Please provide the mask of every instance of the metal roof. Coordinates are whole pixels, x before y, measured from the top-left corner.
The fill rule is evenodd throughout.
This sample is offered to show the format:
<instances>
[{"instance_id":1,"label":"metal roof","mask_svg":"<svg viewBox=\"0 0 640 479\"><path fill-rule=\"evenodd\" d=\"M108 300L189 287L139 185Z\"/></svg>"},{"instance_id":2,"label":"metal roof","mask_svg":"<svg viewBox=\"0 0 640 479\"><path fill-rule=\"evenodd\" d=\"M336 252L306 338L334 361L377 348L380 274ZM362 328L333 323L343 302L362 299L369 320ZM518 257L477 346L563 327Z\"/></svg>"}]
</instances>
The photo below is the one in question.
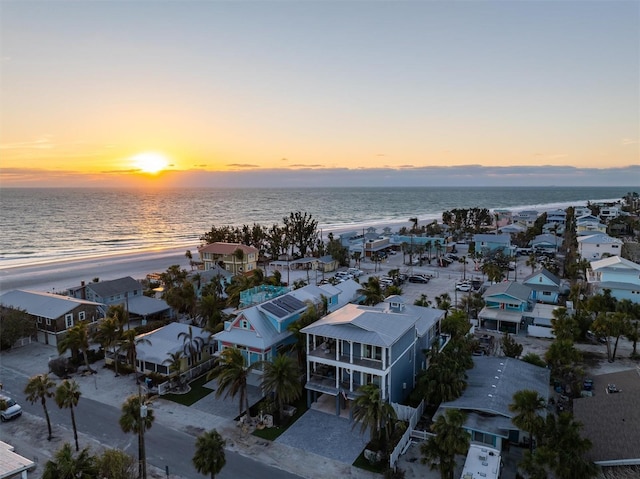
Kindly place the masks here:
<instances>
[{"instance_id":1,"label":"metal roof","mask_svg":"<svg viewBox=\"0 0 640 479\"><path fill-rule=\"evenodd\" d=\"M474 367L466 371L467 377L467 387L459 398L453 401L442 403L441 407L465 410L474 410L498 415L509 418L513 417L513 413L509 410L509 406L513 401L513 396L516 392L527 389L536 391L544 400L548 400L550 373L548 369L536 366L514 358L481 356L473 357Z\"/></svg>"},{"instance_id":2,"label":"metal roof","mask_svg":"<svg viewBox=\"0 0 640 479\"><path fill-rule=\"evenodd\" d=\"M540 275L545 277L556 285L559 286L561 283L561 279L543 267L542 269L531 274L526 277L522 280L522 283L528 284L528 281ZM531 286L535 289L539 289L540 285L532 284Z\"/></svg>"},{"instance_id":3,"label":"metal roof","mask_svg":"<svg viewBox=\"0 0 640 479\"><path fill-rule=\"evenodd\" d=\"M136 345L136 354L138 359L159 364L168 364L164 362L169 359L169 354L184 350L184 343L178 337L180 333L188 333L190 327L194 337L201 337L207 345L209 343L210 333L201 328L182 323L173 322L165 326L150 332L137 336L137 338L144 338L150 341L151 345L142 343Z\"/></svg>"},{"instance_id":4,"label":"metal roof","mask_svg":"<svg viewBox=\"0 0 640 479\"><path fill-rule=\"evenodd\" d=\"M100 303L94 302L51 293L40 292L27 290L13 290L5 293L0 296L0 304L16 309L21 309L32 315L52 319L56 319L68 313L81 305L104 306Z\"/></svg>"},{"instance_id":5,"label":"metal roof","mask_svg":"<svg viewBox=\"0 0 640 479\"><path fill-rule=\"evenodd\" d=\"M128 309L130 313L141 316L146 316L166 311L171 309L169 305L163 300L161 300L144 296L136 296L128 300Z\"/></svg>"},{"instance_id":6,"label":"metal roof","mask_svg":"<svg viewBox=\"0 0 640 479\"><path fill-rule=\"evenodd\" d=\"M505 282L498 283L491 286L487 289L483 296L486 300L487 297L503 294L507 295L524 302L528 300L531 294L531 289L529 286L511 281L503 281Z\"/></svg>"}]
</instances>

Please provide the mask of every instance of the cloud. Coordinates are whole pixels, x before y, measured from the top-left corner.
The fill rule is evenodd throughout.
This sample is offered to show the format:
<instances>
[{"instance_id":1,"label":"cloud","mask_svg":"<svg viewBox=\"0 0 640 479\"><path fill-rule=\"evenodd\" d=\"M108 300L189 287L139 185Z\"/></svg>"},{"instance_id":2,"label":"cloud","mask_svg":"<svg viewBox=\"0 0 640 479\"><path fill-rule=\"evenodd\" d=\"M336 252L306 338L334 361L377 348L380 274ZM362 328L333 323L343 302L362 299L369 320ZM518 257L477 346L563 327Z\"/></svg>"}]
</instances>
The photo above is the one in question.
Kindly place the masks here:
<instances>
[{"instance_id":1,"label":"cloud","mask_svg":"<svg viewBox=\"0 0 640 479\"><path fill-rule=\"evenodd\" d=\"M31 141L0 144L0 150L12 150L35 149L50 149L56 147L51 141L53 135L44 135Z\"/></svg>"},{"instance_id":2,"label":"cloud","mask_svg":"<svg viewBox=\"0 0 640 479\"><path fill-rule=\"evenodd\" d=\"M290 167L293 168L322 168L326 165L320 164L291 164Z\"/></svg>"},{"instance_id":3,"label":"cloud","mask_svg":"<svg viewBox=\"0 0 640 479\"><path fill-rule=\"evenodd\" d=\"M638 143L638 141L633 139L627 138L623 138L621 144L624 146L630 145Z\"/></svg>"},{"instance_id":4,"label":"cloud","mask_svg":"<svg viewBox=\"0 0 640 479\"><path fill-rule=\"evenodd\" d=\"M254 168L259 168L259 165L253 164L231 163L233 164L229 164L225 165L228 167L237 168L243 168L243 169L247 168L251 168L256 169Z\"/></svg>"}]
</instances>

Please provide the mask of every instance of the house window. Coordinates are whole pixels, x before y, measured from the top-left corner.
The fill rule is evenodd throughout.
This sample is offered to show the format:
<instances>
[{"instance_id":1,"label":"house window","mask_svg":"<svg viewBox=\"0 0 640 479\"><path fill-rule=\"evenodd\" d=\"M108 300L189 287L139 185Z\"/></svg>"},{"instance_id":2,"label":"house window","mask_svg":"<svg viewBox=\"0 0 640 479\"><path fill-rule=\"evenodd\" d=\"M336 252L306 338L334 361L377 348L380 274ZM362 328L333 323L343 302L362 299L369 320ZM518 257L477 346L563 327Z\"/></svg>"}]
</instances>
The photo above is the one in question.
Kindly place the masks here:
<instances>
[{"instance_id":1,"label":"house window","mask_svg":"<svg viewBox=\"0 0 640 479\"><path fill-rule=\"evenodd\" d=\"M366 373L362 373L363 375L363 385L370 384L374 384L378 386L380 386L380 376L370 374Z\"/></svg>"},{"instance_id":2,"label":"house window","mask_svg":"<svg viewBox=\"0 0 640 479\"><path fill-rule=\"evenodd\" d=\"M168 366L164 365L157 365L157 372L161 374L167 375L169 371L168 370Z\"/></svg>"},{"instance_id":3,"label":"house window","mask_svg":"<svg viewBox=\"0 0 640 479\"><path fill-rule=\"evenodd\" d=\"M362 346L362 350L361 354L363 359L371 359L381 361L382 359L382 349L381 347L364 344Z\"/></svg>"},{"instance_id":4,"label":"house window","mask_svg":"<svg viewBox=\"0 0 640 479\"><path fill-rule=\"evenodd\" d=\"M50 318L46 318L46 325L49 326L51 325L51 320Z\"/></svg>"},{"instance_id":5,"label":"house window","mask_svg":"<svg viewBox=\"0 0 640 479\"><path fill-rule=\"evenodd\" d=\"M65 315L65 319L66 327L67 329L73 327L73 314L67 314Z\"/></svg>"},{"instance_id":6,"label":"house window","mask_svg":"<svg viewBox=\"0 0 640 479\"><path fill-rule=\"evenodd\" d=\"M42 324L42 317L38 317L37 319L37 323L40 324Z\"/></svg>"},{"instance_id":7,"label":"house window","mask_svg":"<svg viewBox=\"0 0 640 479\"><path fill-rule=\"evenodd\" d=\"M494 444L494 439L491 435L476 431L473 431L472 437L472 441L493 446Z\"/></svg>"},{"instance_id":8,"label":"house window","mask_svg":"<svg viewBox=\"0 0 640 479\"><path fill-rule=\"evenodd\" d=\"M85 319L85 313L84 311L80 311L78 314L78 317L79 321L84 321Z\"/></svg>"},{"instance_id":9,"label":"house window","mask_svg":"<svg viewBox=\"0 0 640 479\"><path fill-rule=\"evenodd\" d=\"M249 328L249 324L248 320L244 319L243 319L241 320L240 321L240 328L243 329L248 330Z\"/></svg>"}]
</instances>

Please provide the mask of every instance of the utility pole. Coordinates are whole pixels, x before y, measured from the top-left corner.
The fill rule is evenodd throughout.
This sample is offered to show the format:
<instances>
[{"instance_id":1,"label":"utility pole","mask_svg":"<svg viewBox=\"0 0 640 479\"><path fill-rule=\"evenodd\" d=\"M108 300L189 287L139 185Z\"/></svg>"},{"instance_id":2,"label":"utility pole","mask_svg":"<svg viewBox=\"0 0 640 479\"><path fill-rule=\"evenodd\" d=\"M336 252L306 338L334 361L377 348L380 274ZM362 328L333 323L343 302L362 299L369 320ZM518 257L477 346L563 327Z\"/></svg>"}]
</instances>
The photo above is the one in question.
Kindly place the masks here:
<instances>
[{"instance_id":1,"label":"utility pole","mask_svg":"<svg viewBox=\"0 0 640 479\"><path fill-rule=\"evenodd\" d=\"M143 403L141 385L138 385L139 393L139 408L140 406L138 422L139 421L138 433L139 445L139 475L140 479L147 479L146 456L144 437L145 421L147 414L147 405Z\"/></svg>"}]
</instances>

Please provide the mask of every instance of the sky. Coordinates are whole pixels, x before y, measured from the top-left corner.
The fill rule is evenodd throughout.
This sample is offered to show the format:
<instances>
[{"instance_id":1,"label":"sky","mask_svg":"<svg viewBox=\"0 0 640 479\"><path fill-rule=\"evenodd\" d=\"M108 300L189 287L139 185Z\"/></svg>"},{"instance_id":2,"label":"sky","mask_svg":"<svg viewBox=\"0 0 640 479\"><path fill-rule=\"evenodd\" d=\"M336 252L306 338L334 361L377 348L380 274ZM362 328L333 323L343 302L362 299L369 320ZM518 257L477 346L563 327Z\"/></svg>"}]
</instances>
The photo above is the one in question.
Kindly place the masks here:
<instances>
[{"instance_id":1,"label":"sky","mask_svg":"<svg viewBox=\"0 0 640 479\"><path fill-rule=\"evenodd\" d=\"M0 186L349 186L583 185L632 186L640 184L640 1L283 1L58 1L0 0Z\"/></svg>"}]
</instances>

